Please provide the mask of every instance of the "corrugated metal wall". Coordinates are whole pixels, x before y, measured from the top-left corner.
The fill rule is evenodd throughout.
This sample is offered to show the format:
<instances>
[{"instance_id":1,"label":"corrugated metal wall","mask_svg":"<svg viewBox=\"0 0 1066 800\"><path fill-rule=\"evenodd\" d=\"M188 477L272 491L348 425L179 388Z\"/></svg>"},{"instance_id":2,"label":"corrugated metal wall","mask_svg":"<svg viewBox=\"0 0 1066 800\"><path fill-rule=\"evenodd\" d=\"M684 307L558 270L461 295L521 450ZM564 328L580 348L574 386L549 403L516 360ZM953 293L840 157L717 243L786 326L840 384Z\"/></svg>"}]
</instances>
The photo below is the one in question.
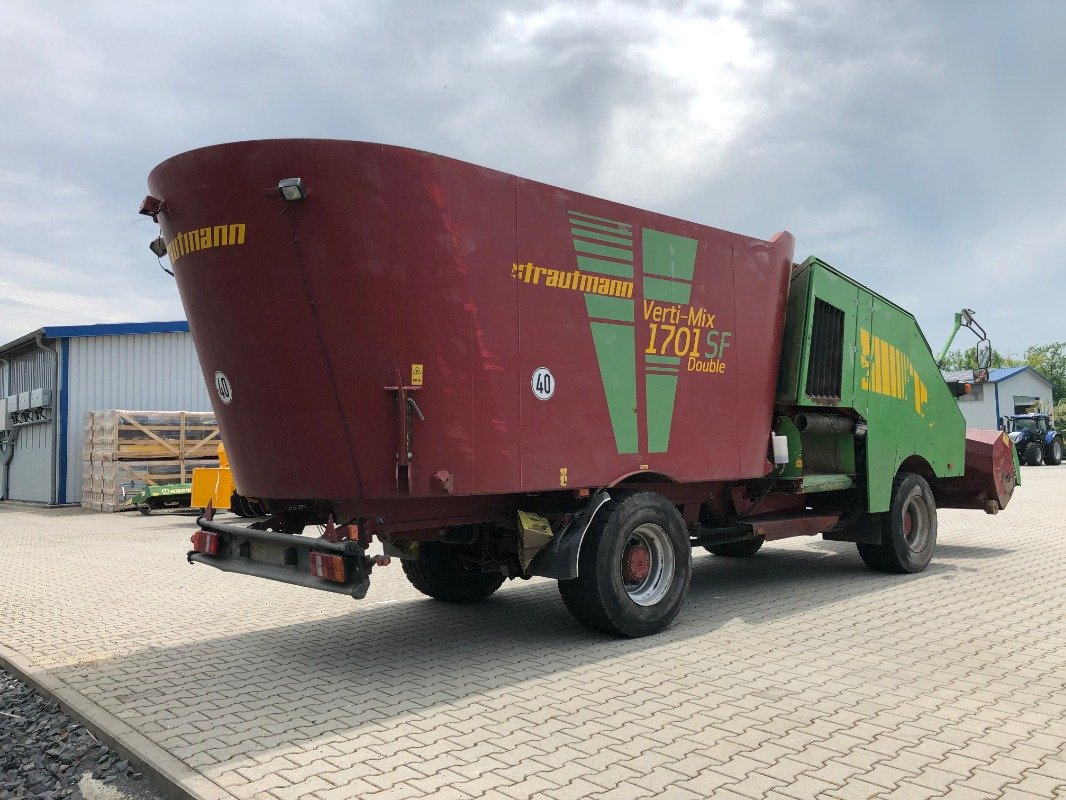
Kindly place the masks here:
<instances>
[{"instance_id":1,"label":"corrugated metal wall","mask_svg":"<svg viewBox=\"0 0 1066 800\"><path fill-rule=\"evenodd\" d=\"M52 457L55 439L55 421L20 427L14 454L10 467L10 499L45 503L52 502L53 473L53 462ZM10 386L5 387L5 394L9 395L40 388L55 389L55 356L43 351L33 343L4 356L10 360Z\"/></svg>"},{"instance_id":2,"label":"corrugated metal wall","mask_svg":"<svg viewBox=\"0 0 1066 800\"><path fill-rule=\"evenodd\" d=\"M1002 415L1015 413L1015 404L1027 404L1030 398L1037 398L1042 405L1042 410L1049 413L1053 407L1051 387L1033 372L1025 371L1012 376L1000 384L1000 402Z\"/></svg>"},{"instance_id":3,"label":"corrugated metal wall","mask_svg":"<svg viewBox=\"0 0 1066 800\"><path fill-rule=\"evenodd\" d=\"M991 383L974 385L972 394L958 397L958 405L963 415L967 428L994 429L998 428L996 415L995 400L996 385Z\"/></svg>"},{"instance_id":4,"label":"corrugated metal wall","mask_svg":"<svg viewBox=\"0 0 1066 800\"><path fill-rule=\"evenodd\" d=\"M67 377L66 489L65 498L67 503L80 501L82 480L82 442L85 412L110 409L211 411L211 405L195 352L191 335L187 333L161 333L108 336L77 337L69 339L69 362Z\"/></svg>"}]
</instances>

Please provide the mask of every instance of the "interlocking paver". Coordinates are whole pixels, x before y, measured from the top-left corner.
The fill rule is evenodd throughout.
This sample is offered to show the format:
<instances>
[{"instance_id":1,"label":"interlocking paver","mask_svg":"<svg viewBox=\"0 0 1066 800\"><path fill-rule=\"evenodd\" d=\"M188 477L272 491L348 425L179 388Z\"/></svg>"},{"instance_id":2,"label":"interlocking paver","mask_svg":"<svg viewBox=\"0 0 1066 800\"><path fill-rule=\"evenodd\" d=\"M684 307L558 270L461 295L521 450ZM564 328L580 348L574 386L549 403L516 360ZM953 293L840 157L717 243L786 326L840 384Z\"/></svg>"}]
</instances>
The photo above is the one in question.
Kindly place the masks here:
<instances>
[{"instance_id":1,"label":"interlocking paver","mask_svg":"<svg viewBox=\"0 0 1066 800\"><path fill-rule=\"evenodd\" d=\"M703 798L998 797L1031 800L1066 792L1066 616L1060 596L1066 579L1066 466L1029 469L1010 509L998 516L942 511L938 556L927 572L913 577L866 572L851 545L812 540L776 542L747 563L696 554L690 597L674 628L649 640L621 641L589 633L568 618L551 581L510 582L485 604L457 608L422 599L396 569L377 570L369 598L362 602L188 566L183 560L190 528L188 517L103 515L0 505L3 578L0 582L0 642L177 757L235 798L344 800L355 797L460 799L488 796L524 798Z\"/></svg>"}]
</instances>

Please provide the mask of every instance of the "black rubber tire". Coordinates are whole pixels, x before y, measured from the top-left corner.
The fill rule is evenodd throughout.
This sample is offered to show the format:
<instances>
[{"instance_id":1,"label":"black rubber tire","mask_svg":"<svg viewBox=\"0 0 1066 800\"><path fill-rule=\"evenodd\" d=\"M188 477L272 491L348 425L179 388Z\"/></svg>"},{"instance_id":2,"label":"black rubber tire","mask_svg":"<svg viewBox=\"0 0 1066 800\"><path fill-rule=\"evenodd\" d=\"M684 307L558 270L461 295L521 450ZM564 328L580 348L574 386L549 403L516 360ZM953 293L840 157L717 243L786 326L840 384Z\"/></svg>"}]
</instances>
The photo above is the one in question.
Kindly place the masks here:
<instances>
[{"instance_id":1,"label":"black rubber tire","mask_svg":"<svg viewBox=\"0 0 1066 800\"><path fill-rule=\"evenodd\" d=\"M234 492L231 496L231 500L230 511L243 518L246 518L258 516L251 502L244 496Z\"/></svg>"},{"instance_id":2,"label":"black rubber tire","mask_svg":"<svg viewBox=\"0 0 1066 800\"><path fill-rule=\"evenodd\" d=\"M583 540L579 557L579 577L559 582L559 589L565 606L577 620L591 628L610 634L634 638L657 633L670 625L682 607L691 578L691 547L688 530L676 508L663 496L653 492L627 493L612 491L610 501L601 508ZM621 571L622 554L636 530L646 524L654 525L663 533L673 557L673 572L663 596L652 605L640 605L631 598L624 587Z\"/></svg>"},{"instance_id":3,"label":"black rubber tire","mask_svg":"<svg viewBox=\"0 0 1066 800\"><path fill-rule=\"evenodd\" d=\"M440 542L422 542L419 546L417 560L401 560L404 573L412 586L422 593L435 599L448 602L467 603L483 600L492 595L502 584L505 578L502 574L461 569L454 561L450 546Z\"/></svg>"},{"instance_id":4,"label":"black rubber tire","mask_svg":"<svg viewBox=\"0 0 1066 800\"><path fill-rule=\"evenodd\" d=\"M717 556L726 557L746 558L754 556L761 548L764 542L764 538L759 537L752 539L715 545L710 545L704 546L705 550Z\"/></svg>"},{"instance_id":5,"label":"black rubber tire","mask_svg":"<svg viewBox=\"0 0 1066 800\"><path fill-rule=\"evenodd\" d=\"M138 506L138 510L142 515L149 516L152 512L152 507L146 503L142 505Z\"/></svg>"},{"instance_id":6,"label":"black rubber tire","mask_svg":"<svg viewBox=\"0 0 1066 800\"><path fill-rule=\"evenodd\" d=\"M890 509L880 514L882 544L878 545L862 543L857 544L859 555L869 568L878 571L898 573L916 573L924 570L930 562L936 545L937 523L935 500L928 484L921 475L900 472L893 482L892 499ZM913 535L913 543L905 533L904 515L912 511L911 526L920 525L919 532Z\"/></svg>"},{"instance_id":7,"label":"black rubber tire","mask_svg":"<svg viewBox=\"0 0 1066 800\"><path fill-rule=\"evenodd\" d=\"M1030 442L1026 447L1024 453L1024 463L1029 466L1041 466L1044 461L1043 449L1040 443L1034 442Z\"/></svg>"},{"instance_id":8,"label":"black rubber tire","mask_svg":"<svg viewBox=\"0 0 1066 800\"><path fill-rule=\"evenodd\" d=\"M1056 466L1062 463L1063 457L1063 442L1057 435L1048 447L1047 452L1044 458L1044 463L1048 465Z\"/></svg>"}]
</instances>

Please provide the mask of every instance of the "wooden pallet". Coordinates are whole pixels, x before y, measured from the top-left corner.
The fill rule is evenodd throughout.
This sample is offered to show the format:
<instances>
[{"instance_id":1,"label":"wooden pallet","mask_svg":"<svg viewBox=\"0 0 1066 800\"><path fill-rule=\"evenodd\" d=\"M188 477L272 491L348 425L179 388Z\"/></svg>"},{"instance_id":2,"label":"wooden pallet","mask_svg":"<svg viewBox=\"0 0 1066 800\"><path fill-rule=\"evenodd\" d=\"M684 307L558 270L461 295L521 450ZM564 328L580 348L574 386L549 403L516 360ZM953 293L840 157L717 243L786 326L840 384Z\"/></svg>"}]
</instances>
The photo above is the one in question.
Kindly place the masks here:
<instances>
[{"instance_id":1,"label":"wooden pallet","mask_svg":"<svg viewBox=\"0 0 1066 800\"><path fill-rule=\"evenodd\" d=\"M183 459L213 457L221 440L214 414L210 412L109 410L86 412L82 456L85 461L103 461L161 459Z\"/></svg>"}]
</instances>

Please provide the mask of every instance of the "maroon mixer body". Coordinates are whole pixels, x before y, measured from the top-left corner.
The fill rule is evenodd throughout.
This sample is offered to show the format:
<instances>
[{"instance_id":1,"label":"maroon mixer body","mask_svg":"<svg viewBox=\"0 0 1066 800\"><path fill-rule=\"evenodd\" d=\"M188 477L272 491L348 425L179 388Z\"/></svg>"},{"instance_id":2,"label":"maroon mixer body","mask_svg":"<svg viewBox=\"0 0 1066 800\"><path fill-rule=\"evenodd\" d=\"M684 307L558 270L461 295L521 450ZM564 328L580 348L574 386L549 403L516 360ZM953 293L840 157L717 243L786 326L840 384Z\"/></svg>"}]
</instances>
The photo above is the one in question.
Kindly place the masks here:
<instances>
[{"instance_id":1,"label":"maroon mixer body","mask_svg":"<svg viewBox=\"0 0 1066 800\"><path fill-rule=\"evenodd\" d=\"M584 537L639 504L650 521L621 537L617 581L637 608L636 621L619 621L602 609L578 617L597 627L634 636L659 629L677 614L691 555L677 555L670 541L748 542L828 529L842 517L841 508L817 509L798 492L761 500L764 525L737 522L775 471L770 445L794 242L787 232L763 241L657 214L420 151L348 141L276 140L210 146L168 159L151 172L144 210L158 220L240 492L259 499L273 514L250 529L223 524L205 514L191 559L226 569L363 596L373 561L362 553L376 535L422 591L444 599L475 599L489 595L506 577L553 576L576 586ZM325 537L293 536L309 524L326 524Z\"/></svg>"}]
</instances>

